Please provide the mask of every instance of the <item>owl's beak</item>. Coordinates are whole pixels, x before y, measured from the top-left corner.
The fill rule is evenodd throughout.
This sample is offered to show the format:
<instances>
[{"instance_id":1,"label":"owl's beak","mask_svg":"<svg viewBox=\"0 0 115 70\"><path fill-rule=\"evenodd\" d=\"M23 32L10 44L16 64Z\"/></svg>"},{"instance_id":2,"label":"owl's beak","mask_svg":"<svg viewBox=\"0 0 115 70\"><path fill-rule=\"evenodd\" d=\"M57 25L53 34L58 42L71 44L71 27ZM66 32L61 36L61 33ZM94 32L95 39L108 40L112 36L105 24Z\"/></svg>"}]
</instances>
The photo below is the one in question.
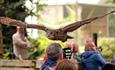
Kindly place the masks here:
<instances>
[{"instance_id":1,"label":"owl's beak","mask_svg":"<svg viewBox=\"0 0 115 70\"><path fill-rule=\"evenodd\" d=\"M67 36L68 39L73 39L73 37L68 35Z\"/></svg>"}]
</instances>

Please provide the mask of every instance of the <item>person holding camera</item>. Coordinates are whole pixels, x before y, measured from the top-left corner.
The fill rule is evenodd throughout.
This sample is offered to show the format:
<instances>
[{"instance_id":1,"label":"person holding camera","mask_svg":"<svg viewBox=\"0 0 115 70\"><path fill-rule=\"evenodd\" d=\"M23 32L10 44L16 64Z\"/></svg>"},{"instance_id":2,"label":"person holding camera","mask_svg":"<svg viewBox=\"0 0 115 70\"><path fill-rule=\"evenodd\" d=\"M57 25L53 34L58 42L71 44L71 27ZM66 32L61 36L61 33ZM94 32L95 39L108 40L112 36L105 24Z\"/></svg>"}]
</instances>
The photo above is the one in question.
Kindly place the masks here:
<instances>
[{"instance_id":1,"label":"person holding camera","mask_svg":"<svg viewBox=\"0 0 115 70\"><path fill-rule=\"evenodd\" d=\"M99 51L97 51L96 47L94 43L95 42L88 40L90 41L86 41L85 46L85 52L84 52L80 55L82 56L81 61L83 63L85 70L101 70L101 69L103 66L104 64L105 66L106 62L104 58L99 54Z\"/></svg>"},{"instance_id":2,"label":"person holding camera","mask_svg":"<svg viewBox=\"0 0 115 70\"><path fill-rule=\"evenodd\" d=\"M78 70L84 70L84 68L81 62L81 55L79 51L79 45L72 41L70 42L71 41L67 42L65 48L63 49L70 49L71 53L70 51L71 55L70 56L70 60L71 60L78 66Z\"/></svg>"},{"instance_id":3,"label":"person holding camera","mask_svg":"<svg viewBox=\"0 0 115 70\"><path fill-rule=\"evenodd\" d=\"M69 59L71 59L75 61L75 62L80 61L80 56L79 49L79 45L74 42L67 42L65 48L63 49L67 48L71 50L70 51L71 54Z\"/></svg>"}]
</instances>

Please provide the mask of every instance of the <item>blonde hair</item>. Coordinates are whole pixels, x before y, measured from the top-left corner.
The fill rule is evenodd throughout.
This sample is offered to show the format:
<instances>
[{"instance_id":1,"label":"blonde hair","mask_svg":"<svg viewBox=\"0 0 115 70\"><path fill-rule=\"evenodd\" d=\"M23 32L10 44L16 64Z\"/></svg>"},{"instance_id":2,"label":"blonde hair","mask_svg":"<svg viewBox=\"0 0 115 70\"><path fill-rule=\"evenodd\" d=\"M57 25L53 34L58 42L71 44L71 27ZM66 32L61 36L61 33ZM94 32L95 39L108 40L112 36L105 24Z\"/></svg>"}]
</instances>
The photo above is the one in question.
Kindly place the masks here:
<instances>
[{"instance_id":1,"label":"blonde hair","mask_svg":"<svg viewBox=\"0 0 115 70\"><path fill-rule=\"evenodd\" d=\"M85 50L91 50L96 51L96 47L93 41L86 41L85 46Z\"/></svg>"}]
</instances>

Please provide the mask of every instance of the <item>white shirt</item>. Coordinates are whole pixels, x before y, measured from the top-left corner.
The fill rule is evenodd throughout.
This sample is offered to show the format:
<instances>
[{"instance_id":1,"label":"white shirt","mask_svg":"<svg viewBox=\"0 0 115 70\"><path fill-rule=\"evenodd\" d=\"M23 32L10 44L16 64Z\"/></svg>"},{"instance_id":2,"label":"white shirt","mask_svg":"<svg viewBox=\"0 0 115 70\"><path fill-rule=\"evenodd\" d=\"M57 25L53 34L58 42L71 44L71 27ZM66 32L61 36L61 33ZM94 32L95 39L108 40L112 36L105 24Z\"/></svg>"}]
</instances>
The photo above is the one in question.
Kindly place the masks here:
<instances>
[{"instance_id":1,"label":"white shirt","mask_svg":"<svg viewBox=\"0 0 115 70\"><path fill-rule=\"evenodd\" d=\"M22 35L18 32L17 32L12 36L13 44L13 51L16 56L20 59L23 60L23 59L27 59L29 56L28 48L30 47L30 44L27 38L23 35Z\"/></svg>"}]
</instances>

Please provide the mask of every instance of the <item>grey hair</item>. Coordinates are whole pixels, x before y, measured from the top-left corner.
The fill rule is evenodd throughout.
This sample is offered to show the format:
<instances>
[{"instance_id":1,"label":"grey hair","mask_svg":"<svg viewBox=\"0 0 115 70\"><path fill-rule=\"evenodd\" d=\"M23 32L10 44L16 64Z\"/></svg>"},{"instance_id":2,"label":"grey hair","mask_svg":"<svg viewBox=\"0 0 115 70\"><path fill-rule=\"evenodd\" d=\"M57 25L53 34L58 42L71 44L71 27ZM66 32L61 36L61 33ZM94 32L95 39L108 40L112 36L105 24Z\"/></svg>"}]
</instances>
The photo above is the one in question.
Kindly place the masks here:
<instances>
[{"instance_id":1,"label":"grey hair","mask_svg":"<svg viewBox=\"0 0 115 70\"><path fill-rule=\"evenodd\" d=\"M48 56L49 59L56 60L63 54L63 51L60 44L58 43L53 43L46 48L46 52Z\"/></svg>"}]
</instances>

